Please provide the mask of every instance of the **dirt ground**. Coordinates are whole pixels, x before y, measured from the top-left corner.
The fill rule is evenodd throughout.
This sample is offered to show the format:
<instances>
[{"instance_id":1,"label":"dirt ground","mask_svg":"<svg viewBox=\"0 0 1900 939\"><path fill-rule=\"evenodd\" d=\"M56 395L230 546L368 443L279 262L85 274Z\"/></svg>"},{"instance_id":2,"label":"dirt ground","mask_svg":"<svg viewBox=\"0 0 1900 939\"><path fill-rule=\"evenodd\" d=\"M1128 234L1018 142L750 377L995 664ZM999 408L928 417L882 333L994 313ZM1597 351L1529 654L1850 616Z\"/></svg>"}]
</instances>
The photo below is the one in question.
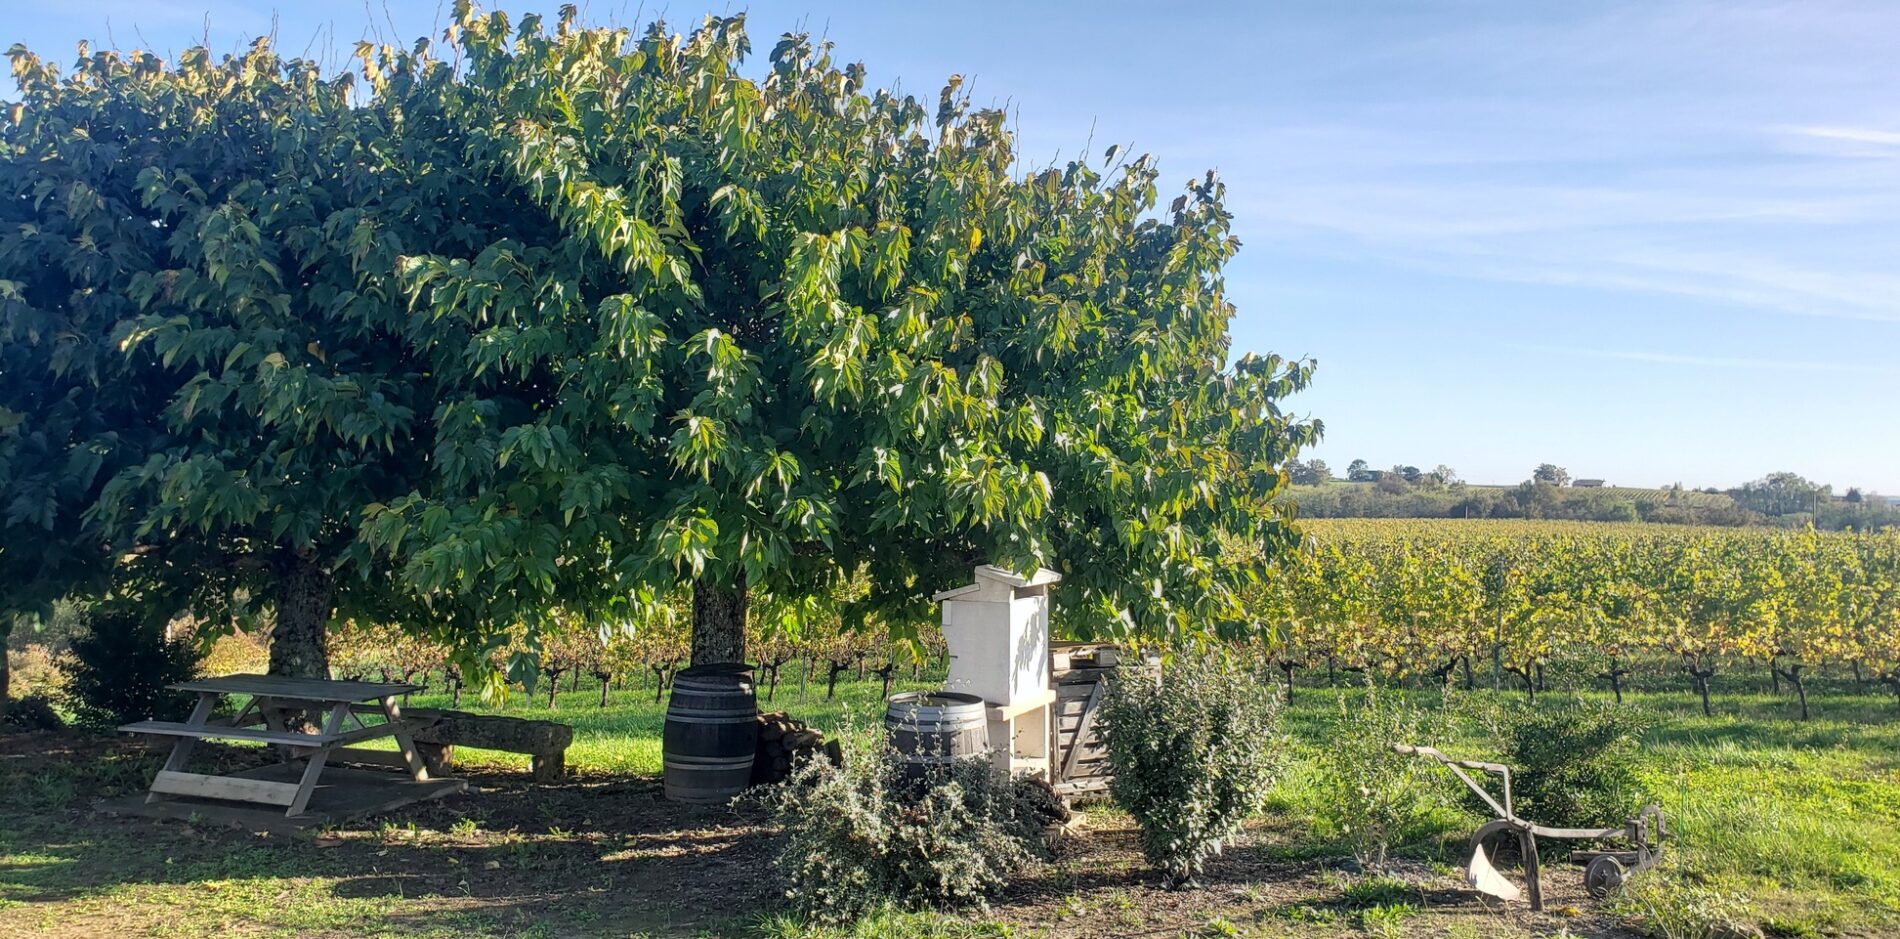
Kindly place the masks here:
<instances>
[{"instance_id":1,"label":"dirt ground","mask_svg":"<svg viewBox=\"0 0 1900 939\"><path fill-rule=\"evenodd\" d=\"M129 739L0 733L0 935L319 935L750 936L779 901L771 866L776 834L756 808L697 808L666 802L655 779L581 776L557 785L535 786L518 774L474 777L475 791L338 828L275 836L197 823L111 817L95 810L97 799L140 789L159 756ZM1063 939L1110 936L1625 936L1582 891L1580 873L1560 864L1546 873L1547 913L1483 902L1449 869L1411 863L1372 883L1336 862L1290 859L1287 838L1266 822L1212 863L1196 889L1168 890L1144 866L1128 819L1108 811L1090 811L1057 846L1055 859L974 918L1010 923L1020 934ZM258 750L211 749L222 770L259 760Z\"/></svg>"}]
</instances>

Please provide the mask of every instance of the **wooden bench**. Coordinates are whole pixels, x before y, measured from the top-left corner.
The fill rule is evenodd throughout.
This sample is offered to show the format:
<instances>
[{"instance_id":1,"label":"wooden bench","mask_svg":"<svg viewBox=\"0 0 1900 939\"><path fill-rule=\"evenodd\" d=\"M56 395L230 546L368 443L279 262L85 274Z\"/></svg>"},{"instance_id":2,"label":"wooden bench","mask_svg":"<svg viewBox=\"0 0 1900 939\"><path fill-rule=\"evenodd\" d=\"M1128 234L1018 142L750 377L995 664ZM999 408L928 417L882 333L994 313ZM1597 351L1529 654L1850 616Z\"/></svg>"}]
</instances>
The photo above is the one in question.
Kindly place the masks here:
<instances>
[{"instance_id":1,"label":"wooden bench","mask_svg":"<svg viewBox=\"0 0 1900 939\"><path fill-rule=\"evenodd\" d=\"M412 709L407 715L419 723L412 735L418 751L430 772L441 773L453 760L453 747L458 746L526 754L530 756L532 777L537 782L555 782L565 775L565 751L572 743L573 731L571 726L552 721L429 709Z\"/></svg>"}]
</instances>

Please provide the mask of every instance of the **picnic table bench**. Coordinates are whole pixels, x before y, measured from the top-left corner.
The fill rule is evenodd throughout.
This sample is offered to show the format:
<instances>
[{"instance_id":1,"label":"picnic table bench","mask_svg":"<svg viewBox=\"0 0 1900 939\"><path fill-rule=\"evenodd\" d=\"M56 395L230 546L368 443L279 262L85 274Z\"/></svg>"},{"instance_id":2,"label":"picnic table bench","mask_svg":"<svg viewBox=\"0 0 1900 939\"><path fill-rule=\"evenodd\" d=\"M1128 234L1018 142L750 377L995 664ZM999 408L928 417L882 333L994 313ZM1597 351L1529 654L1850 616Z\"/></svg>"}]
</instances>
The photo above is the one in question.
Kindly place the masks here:
<instances>
[{"instance_id":1,"label":"picnic table bench","mask_svg":"<svg viewBox=\"0 0 1900 939\"><path fill-rule=\"evenodd\" d=\"M120 731L177 738L163 767L157 772L146 800L148 804L172 797L192 797L283 806L289 818L303 814L329 761L336 760L403 769L418 784L430 780L412 735L416 723L403 718L397 698L421 690L417 685L292 678L266 675L240 674L173 684L172 689L197 693L198 699L189 717L183 722L149 720L122 725ZM236 740L263 743L276 749L286 764L303 763L297 782L258 778L253 775L211 775L184 771L197 741L205 739ZM231 720L212 719L218 698L229 694L249 698ZM398 746L395 752L349 746L361 741L392 737ZM322 715L315 730L305 728L305 715ZM364 721L365 716L382 718L377 722Z\"/></svg>"}]
</instances>

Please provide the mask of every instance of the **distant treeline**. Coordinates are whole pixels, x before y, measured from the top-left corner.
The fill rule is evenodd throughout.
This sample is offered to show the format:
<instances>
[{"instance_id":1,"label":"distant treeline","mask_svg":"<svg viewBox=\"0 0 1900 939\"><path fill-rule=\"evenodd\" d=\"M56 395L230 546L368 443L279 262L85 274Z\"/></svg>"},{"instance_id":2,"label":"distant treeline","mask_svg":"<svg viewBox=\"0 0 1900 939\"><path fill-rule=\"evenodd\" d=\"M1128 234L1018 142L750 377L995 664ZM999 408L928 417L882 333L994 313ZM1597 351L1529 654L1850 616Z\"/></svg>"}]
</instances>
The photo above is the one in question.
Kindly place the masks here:
<instances>
[{"instance_id":1,"label":"distant treeline","mask_svg":"<svg viewBox=\"0 0 1900 939\"><path fill-rule=\"evenodd\" d=\"M1457 482L1438 484L1429 474L1417 484L1389 474L1376 482L1337 482L1292 486L1283 498L1297 505L1299 516L1310 518L1513 518L1739 526L1813 527L1826 531L1900 528L1900 509L1883 499L1864 496L1856 489L1840 497L1793 474L1778 473L1732 490L1650 489L1573 487L1546 481L1528 481L1516 486L1480 486Z\"/></svg>"}]
</instances>

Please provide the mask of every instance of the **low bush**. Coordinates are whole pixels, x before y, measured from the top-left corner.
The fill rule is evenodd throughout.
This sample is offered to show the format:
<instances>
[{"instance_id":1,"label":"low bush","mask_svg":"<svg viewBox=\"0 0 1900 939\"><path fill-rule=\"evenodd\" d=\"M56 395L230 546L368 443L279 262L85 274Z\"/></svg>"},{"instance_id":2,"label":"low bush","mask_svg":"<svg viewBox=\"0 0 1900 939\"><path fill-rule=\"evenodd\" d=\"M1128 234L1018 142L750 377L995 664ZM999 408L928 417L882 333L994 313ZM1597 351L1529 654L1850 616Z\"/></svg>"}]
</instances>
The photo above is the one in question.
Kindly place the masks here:
<instances>
[{"instance_id":1,"label":"low bush","mask_svg":"<svg viewBox=\"0 0 1900 939\"><path fill-rule=\"evenodd\" d=\"M59 730L64 727L64 722L55 709L50 698L43 694L34 693L7 703L0 717L0 725L20 730L39 731Z\"/></svg>"},{"instance_id":2,"label":"low bush","mask_svg":"<svg viewBox=\"0 0 1900 939\"><path fill-rule=\"evenodd\" d=\"M179 720L188 714L192 705L191 696L167 689L167 685L190 680L196 674L200 653L190 641L166 639L162 619L154 619L129 606L101 605L92 608L88 631L72 640L69 658L64 661L71 706L79 724L96 730L145 719Z\"/></svg>"},{"instance_id":3,"label":"low bush","mask_svg":"<svg viewBox=\"0 0 1900 939\"><path fill-rule=\"evenodd\" d=\"M762 791L759 796L788 834L776 864L785 881L787 900L802 918L824 924L843 925L885 907L921 909L981 905L1018 871L1033 863L1041 850L1041 821L1032 792L993 769L988 759L972 759L930 772L923 780L909 780L884 747L847 747L842 763L816 759L803 762L786 782Z\"/></svg>"},{"instance_id":4,"label":"low bush","mask_svg":"<svg viewBox=\"0 0 1900 939\"><path fill-rule=\"evenodd\" d=\"M64 676L60 666L58 652L49 645L40 643L16 644L9 652L11 692L23 698L35 694L57 697L64 693Z\"/></svg>"},{"instance_id":5,"label":"low bush","mask_svg":"<svg viewBox=\"0 0 1900 939\"><path fill-rule=\"evenodd\" d=\"M1186 885L1264 803L1282 767L1284 745L1278 729L1283 702L1279 690L1227 659L1193 654L1168 663L1159 682L1130 671L1112 686L1101 709L1100 726L1114 772L1109 791L1115 802L1135 818L1145 858L1177 885Z\"/></svg>"},{"instance_id":6,"label":"low bush","mask_svg":"<svg viewBox=\"0 0 1900 939\"><path fill-rule=\"evenodd\" d=\"M1363 695L1340 695L1337 714L1319 751L1322 796L1317 814L1323 831L1347 844L1362 867L1379 868L1386 863L1394 847L1437 832L1436 818L1450 811L1457 796L1451 788L1459 785L1433 761L1393 750L1395 744L1430 745L1442 739L1445 730L1441 714L1411 705L1394 692L1369 685Z\"/></svg>"},{"instance_id":7,"label":"low bush","mask_svg":"<svg viewBox=\"0 0 1900 939\"><path fill-rule=\"evenodd\" d=\"M1579 700L1559 707L1522 708L1504 712L1498 726L1503 750L1501 762L1511 767L1516 810L1519 815L1549 826L1617 825L1638 812L1649 795L1639 778L1640 738L1654 723L1653 717L1632 707Z\"/></svg>"}]
</instances>

